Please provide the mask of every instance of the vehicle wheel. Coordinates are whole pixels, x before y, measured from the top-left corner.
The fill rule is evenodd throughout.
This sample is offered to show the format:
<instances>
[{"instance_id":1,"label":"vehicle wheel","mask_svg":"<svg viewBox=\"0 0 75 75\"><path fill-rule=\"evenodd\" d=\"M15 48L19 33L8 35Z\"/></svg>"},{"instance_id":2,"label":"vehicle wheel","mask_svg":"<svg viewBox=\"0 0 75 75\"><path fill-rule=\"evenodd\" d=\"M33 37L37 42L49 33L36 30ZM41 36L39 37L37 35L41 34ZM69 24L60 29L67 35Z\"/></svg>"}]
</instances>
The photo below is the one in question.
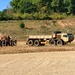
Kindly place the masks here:
<instances>
[{"instance_id":1,"label":"vehicle wheel","mask_svg":"<svg viewBox=\"0 0 75 75\"><path fill-rule=\"evenodd\" d=\"M34 42L34 46L39 46L40 45L39 40L35 40Z\"/></svg>"},{"instance_id":2,"label":"vehicle wheel","mask_svg":"<svg viewBox=\"0 0 75 75\"><path fill-rule=\"evenodd\" d=\"M13 46L14 44L13 40L10 40L10 46Z\"/></svg>"},{"instance_id":3,"label":"vehicle wheel","mask_svg":"<svg viewBox=\"0 0 75 75\"><path fill-rule=\"evenodd\" d=\"M29 40L27 44L30 46L33 46L33 40Z\"/></svg>"},{"instance_id":4,"label":"vehicle wheel","mask_svg":"<svg viewBox=\"0 0 75 75\"><path fill-rule=\"evenodd\" d=\"M49 44L51 45L55 45L55 40L53 39L51 40L50 40Z\"/></svg>"},{"instance_id":5,"label":"vehicle wheel","mask_svg":"<svg viewBox=\"0 0 75 75\"><path fill-rule=\"evenodd\" d=\"M59 46L63 45L63 41L61 40L57 40L57 45Z\"/></svg>"},{"instance_id":6,"label":"vehicle wheel","mask_svg":"<svg viewBox=\"0 0 75 75\"><path fill-rule=\"evenodd\" d=\"M14 46L17 46L17 40L14 40L13 42Z\"/></svg>"},{"instance_id":7,"label":"vehicle wheel","mask_svg":"<svg viewBox=\"0 0 75 75\"><path fill-rule=\"evenodd\" d=\"M2 46L6 46L6 41L4 40L2 40Z\"/></svg>"},{"instance_id":8,"label":"vehicle wheel","mask_svg":"<svg viewBox=\"0 0 75 75\"><path fill-rule=\"evenodd\" d=\"M2 41L0 39L0 46L2 46Z\"/></svg>"}]
</instances>

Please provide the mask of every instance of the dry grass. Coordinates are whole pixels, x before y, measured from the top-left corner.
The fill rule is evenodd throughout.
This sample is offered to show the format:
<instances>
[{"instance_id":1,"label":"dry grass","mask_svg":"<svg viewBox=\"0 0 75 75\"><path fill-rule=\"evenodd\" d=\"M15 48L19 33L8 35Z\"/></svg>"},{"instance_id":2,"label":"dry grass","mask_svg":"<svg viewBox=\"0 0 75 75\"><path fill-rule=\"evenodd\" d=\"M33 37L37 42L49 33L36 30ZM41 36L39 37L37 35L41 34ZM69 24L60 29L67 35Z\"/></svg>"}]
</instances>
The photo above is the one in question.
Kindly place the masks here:
<instances>
[{"instance_id":1,"label":"dry grass","mask_svg":"<svg viewBox=\"0 0 75 75\"><path fill-rule=\"evenodd\" d=\"M70 23L71 22L73 24L74 22L75 24L74 19L69 20L63 20L65 21L61 20L62 22L63 23L61 24L58 19L57 21L55 20L51 21L53 20L26 20L24 21L23 19L24 24L25 22L25 27L27 28L22 29L19 27L19 23L22 21L6 21L0 22L0 33L6 34L11 36L16 37L17 40L20 41L25 41L26 39L26 35L35 34L50 34L54 32L54 31L61 30L63 32L67 32L67 33L71 32L71 33L75 34L75 32L74 25L69 25L69 26L64 27L61 25L64 24L64 22L67 23L67 26L69 22ZM71 21L72 20L72 22Z\"/></svg>"}]
</instances>

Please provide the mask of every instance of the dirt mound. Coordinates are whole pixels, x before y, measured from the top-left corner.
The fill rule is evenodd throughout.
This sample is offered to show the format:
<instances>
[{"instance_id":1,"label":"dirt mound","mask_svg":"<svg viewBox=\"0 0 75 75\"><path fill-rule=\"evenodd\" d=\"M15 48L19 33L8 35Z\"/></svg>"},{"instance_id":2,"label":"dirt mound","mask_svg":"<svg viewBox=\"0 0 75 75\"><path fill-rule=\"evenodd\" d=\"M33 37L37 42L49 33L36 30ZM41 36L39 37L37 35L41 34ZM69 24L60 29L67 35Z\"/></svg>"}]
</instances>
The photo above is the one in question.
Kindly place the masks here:
<instances>
[{"instance_id":1,"label":"dirt mound","mask_svg":"<svg viewBox=\"0 0 75 75\"><path fill-rule=\"evenodd\" d=\"M75 19L65 19L63 20L58 20L57 23L58 24L62 26L62 27L69 26L75 26Z\"/></svg>"}]
</instances>

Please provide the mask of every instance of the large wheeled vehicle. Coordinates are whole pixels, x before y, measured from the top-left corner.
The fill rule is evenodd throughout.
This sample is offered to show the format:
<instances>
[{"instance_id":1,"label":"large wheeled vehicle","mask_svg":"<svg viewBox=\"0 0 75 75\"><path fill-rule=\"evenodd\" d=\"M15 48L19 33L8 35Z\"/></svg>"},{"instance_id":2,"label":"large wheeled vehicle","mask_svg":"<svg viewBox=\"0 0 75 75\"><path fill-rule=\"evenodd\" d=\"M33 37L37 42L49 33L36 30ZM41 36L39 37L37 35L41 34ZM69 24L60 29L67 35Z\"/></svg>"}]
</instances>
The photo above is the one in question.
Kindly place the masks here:
<instances>
[{"instance_id":1,"label":"large wheeled vehicle","mask_svg":"<svg viewBox=\"0 0 75 75\"><path fill-rule=\"evenodd\" d=\"M17 44L17 40L12 38L9 36L0 36L0 46L16 46Z\"/></svg>"},{"instance_id":2,"label":"large wheeled vehicle","mask_svg":"<svg viewBox=\"0 0 75 75\"><path fill-rule=\"evenodd\" d=\"M72 34L62 33L61 31L57 31L55 32L51 35L30 35L29 34L28 39L26 43L26 44L30 46L36 46L45 45L47 43L51 45L60 45L58 46L63 45L64 45L68 43L73 41L74 39L73 35Z\"/></svg>"}]
</instances>

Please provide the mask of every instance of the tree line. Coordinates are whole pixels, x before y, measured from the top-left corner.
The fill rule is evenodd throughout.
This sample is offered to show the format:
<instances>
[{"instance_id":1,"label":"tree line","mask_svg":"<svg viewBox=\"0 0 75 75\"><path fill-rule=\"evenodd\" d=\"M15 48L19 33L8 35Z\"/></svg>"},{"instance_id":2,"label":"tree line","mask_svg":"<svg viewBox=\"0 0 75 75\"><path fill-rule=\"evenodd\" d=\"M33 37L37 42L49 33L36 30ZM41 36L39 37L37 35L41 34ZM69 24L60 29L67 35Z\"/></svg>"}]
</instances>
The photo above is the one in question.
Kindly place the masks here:
<instances>
[{"instance_id":1,"label":"tree line","mask_svg":"<svg viewBox=\"0 0 75 75\"><path fill-rule=\"evenodd\" d=\"M5 9L1 12L0 13L0 20L4 20L13 19L11 20L15 19L19 20L20 19L28 19L32 20L33 18L34 20L38 19L36 20L49 19L47 20L52 19L61 19L66 17L70 15L75 15L75 0L12 0L10 3L10 5L11 7L7 9Z\"/></svg>"}]
</instances>

